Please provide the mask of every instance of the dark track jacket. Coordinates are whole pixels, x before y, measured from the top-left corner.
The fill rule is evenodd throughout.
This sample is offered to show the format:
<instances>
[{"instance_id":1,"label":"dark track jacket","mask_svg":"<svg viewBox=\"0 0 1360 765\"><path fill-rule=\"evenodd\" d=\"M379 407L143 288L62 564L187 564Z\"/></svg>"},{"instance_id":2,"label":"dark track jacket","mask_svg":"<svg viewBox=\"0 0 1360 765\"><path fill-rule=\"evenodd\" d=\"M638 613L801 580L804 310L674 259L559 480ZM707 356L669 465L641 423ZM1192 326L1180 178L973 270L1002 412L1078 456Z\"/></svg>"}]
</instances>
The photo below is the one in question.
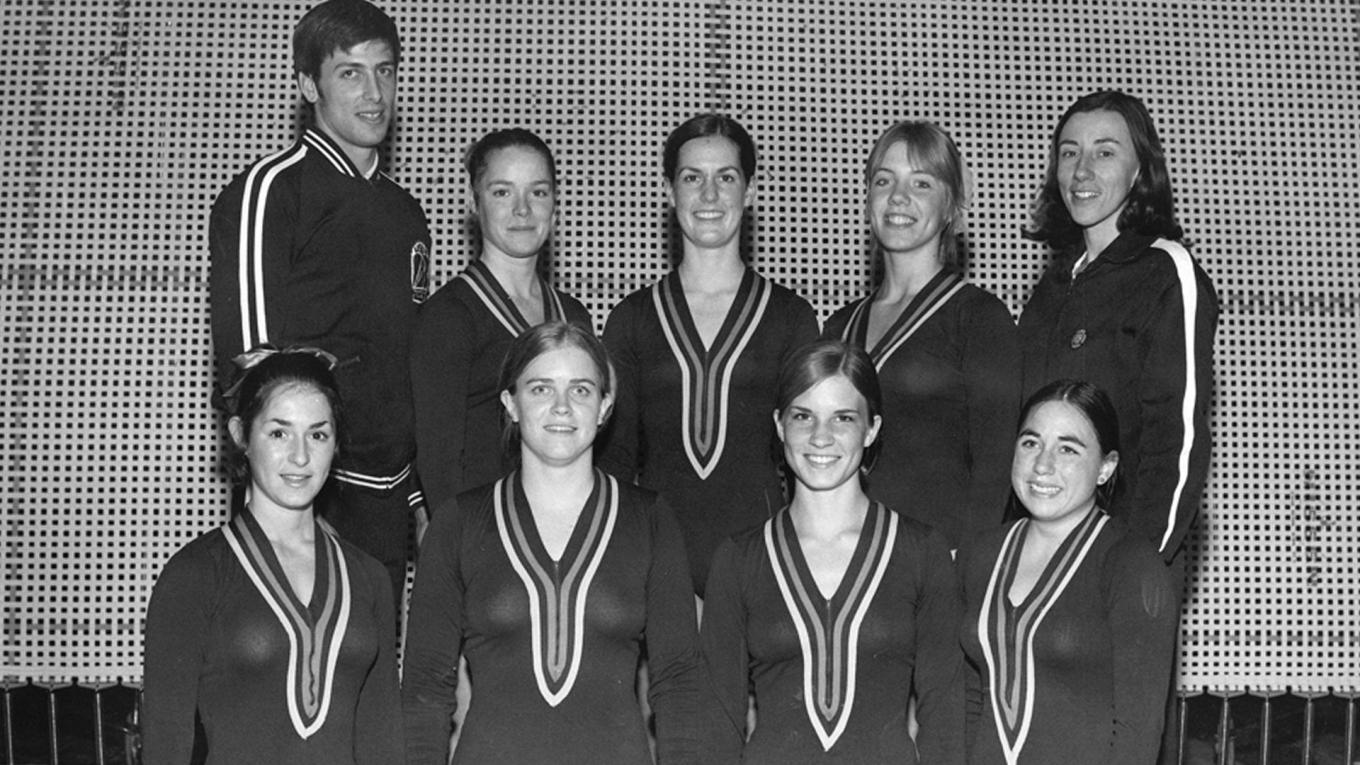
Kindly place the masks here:
<instances>
[{"instance_id":1,"label":"dark track jacket","mask_svg":"<svg viewBox=\"0 0 1360 765\"><path fill-rule=\"evenodd\" d=\"M1057 256L1038 284L1019 321L1023 353L1025 397L1053 379L1068 378L1096 383L1110 395L1120 421L1119 479L1109 512L1150 540L1168 563L1177 553L1198 509L1208 470L1210 446L1209 412L1213 381L1212 348L1219 310L1217 297L1209 277L1180 243L1127 232L1119 237L1074 279L1072 265L1084 253L1079 249Z\"/></svg>"}]
</instances>

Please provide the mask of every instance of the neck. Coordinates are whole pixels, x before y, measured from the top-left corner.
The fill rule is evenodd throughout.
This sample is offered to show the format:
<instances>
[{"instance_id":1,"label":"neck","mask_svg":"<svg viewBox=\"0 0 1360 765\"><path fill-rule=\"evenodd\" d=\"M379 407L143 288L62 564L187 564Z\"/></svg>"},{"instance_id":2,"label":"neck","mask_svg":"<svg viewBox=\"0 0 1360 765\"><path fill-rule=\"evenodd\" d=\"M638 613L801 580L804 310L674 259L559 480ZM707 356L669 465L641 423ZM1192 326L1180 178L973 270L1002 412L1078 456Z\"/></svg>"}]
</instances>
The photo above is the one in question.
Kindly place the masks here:
<instances>
[{"instance_id":1,"label":"neck","mask_svg":"<svg viewBox=\"0 0 1360 765\"><path fill-rule=\"evenodd\" d=\"M564 464L552 464L541 461L526 449L521 449L521 479L527 492L540 489L558 494L567 494L580 491L583 487L588 491L593 485L594 478L593 459L591 452L587 451L572 462Z\"/></svg>"},{"instance_id":2,"label":"neck","mask_svg":"<svg viewBox=\"0 0 1360 765\"><path fill-rule=\"evenodd\" d=\"M861 487L857 478L852 478L840 486L826 490L810 490L799 486L790 505L790 513L801 534L817 538L829 538L841 533L848 528L861 526L869 508L869 499Z\"/></svg>"},{"instance_id":3,"label":"neck","mask_svg":"<svg viewBox=\"0 0 1360 765\"><path fill-rule=\"evenodd\" d=\"M676 269L685 288L700 291L720 291L739 285L747 267L742 262L735 244L730 247L717 250L704 250L693 248L686 241L684 257Z\"/></svg>"},{"instance_id":4,"label":"neck","mask_svg":"<svg viewBox=\"0 0 1360 765\"><path fill-rule=\"evenodd\" d=\"M1058 520L1048 520L1030 519L1031 533L1048 543L1057 544L1063 540L1094 511L1094 499L1085 510L1069 514Z\"/></svg>"},{"instance_id":5,"label":"neck","mask_svg":"<svg viewBox=\"0 0 1360 765\"><path fill-rule=\"evenodd\" d=\"M529 297L537 294L539 290L539 281L537 271L538 257L514 258L506 255L484 242L481 260L491 272L503 289L512 296Z\"/></svg>"},{"instance_id":6,"label":"neck","mask_svg":"<svg viewBox=\"0 0 1360 765\"><path fill-rule=\"evenodd\" d=\"M880 292L880 299L889 302L915 295L938 274L943 270L943 266L938 260L936 249L931 248L905 253L884 253L885 262L884 279Z\"/></svg>"},{"instance_id":7,"label":"neck","mask_svg":"<svg viewBox=\"0 0 1360 765\"><path fill-rule=\"evenodd\" d=\"M303 510L294 510L278 507L262 499L263 493L252 488L248 504L252 516L270 541L305 539L311 538L314 532L314 513L311 505Z\"/></svg>"},{"instance_id":8,"label":"neck","mask_svg":"<svg viewBox=\"0 0 1360 765\"><path fill-rule=\"evenodd\" d=\"M1083 230L1083 240L1089 257L1092 261L1103 252L1118 237L1120 233L1113 221L1106 221Z\"/></svg>"}]
</instances>

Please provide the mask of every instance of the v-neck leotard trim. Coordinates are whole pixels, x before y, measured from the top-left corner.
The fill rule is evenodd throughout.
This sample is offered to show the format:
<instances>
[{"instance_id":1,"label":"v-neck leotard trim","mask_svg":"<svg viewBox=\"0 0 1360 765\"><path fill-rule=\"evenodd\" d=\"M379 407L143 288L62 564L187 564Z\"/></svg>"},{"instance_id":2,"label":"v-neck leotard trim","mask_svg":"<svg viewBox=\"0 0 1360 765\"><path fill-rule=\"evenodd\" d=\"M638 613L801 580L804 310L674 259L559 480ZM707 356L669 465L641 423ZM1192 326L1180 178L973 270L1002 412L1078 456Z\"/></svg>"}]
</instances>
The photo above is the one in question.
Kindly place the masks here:
<instances>
[{"instance_id":1,"label":"v-neck leotard trim","mask_svg":"<svg viewBox=\"0 0 1360 765\"><path fill-rule=\"evenodd\" d=\"M1097 509L1092 511L1062 542L1029 593L1018 605L1010 604L1009 591L1017 573L1029 522L1027 518L1016 522L1006 535L991 574L975 629L988 667L987 681L990 685L993 717L1004 755L1010 765L1015 765L1025 744L1035 712L1035 674L1034 641L1039 628L1049 611L1066 589L1109 519L1105 513Z\"/></svg>"},{"instance_id":2,"label":"v-neck leotard trim","mask_svg":"<svg viewBox=\"0 0 1360 765\"><path fill-rule=\"evenodd\" d=\"M534 326L519 312L512 300L486 265L478 260L471 263L456 278L464 283L502 325L512 337L517 337ZM560 320L565 320L565 311L559 295L547 282L539 278L540 288L543 296L544 322Z\"/></svg>"},{"instance_id":3,"label":"v-neck leotard trim","mask_svg":"<svg viewBox=\"0 0 1360 765\"><path fill-rule=\"evenodd\" d=\"M871 503L854 553L840 584L830 600L823 598L806 563L787 507L764 524L764 540L773 574L799 638L803 662L803 694L808 717L825 751L831 748L844 731L852 713L857 682L859 630L891 558L900 519L880 503Z\"/></svg>"},{"instance_id":4,"label":"v-neck leotard trim","mask_svg":"<svg viewBox=\"0 0 1360 765\"><path fill-rule=\"evenodd\" d=\"M612 536L619 510L619 492L614 478L596 469L594 487L558 562L548 556L533 521L532 511L523 495L518 472L500 479L493 488L494 514L500 539L510 563L524 585L529 601L534 675L541 696L551 706L557 706L571 692L581 663L584 646L584 619L589 589Z\"/></svg>"},{"instance_id":5,"label":"v-neck leotard trim","mask_svg":"<svg viewBox=\"0 0 1360 765\"><path fill-rule=\"evenodd\" d=\"M881 372L885 363L927 320L964 287L966 282L962 277L950 271L941 271L917 294L873 347L869 348L867 340L869 317L874 297L872 293L856 304L842 332L842 341L854 343L867 350L877 370Z\"/></svg>"},{"instance_id":6,"label":"v-neck leotard trim","mask_svg":"<svg viewBox=\"0 0 1360 765\"><path fill-rule=\"evenodd\" d=\"M248 577L277 618L288 638L289 652L286 686L287 709L294 728L300 738L307 739L324 725L332 701L337 660L348 624L352 598L346 559L333 529L321 519L316 519L315 580L310 606L301 602L291 588L267 537L247 509L222 527L223 535Z\"/></svg>"},{"instance_id":7,"label":"v-neck leotard trim","mask_svg":"<svg viewBox=\"0 0 1360 765\"><path fill-rule=\"evenodd\" d=\"M681 372L682 438L685 452L694 471L702 479L707 479L720 461L726 444L732 377L737 363L764 316L773 289L770 282L748 268L726 317L710 349L706 349L693 322L678 274L669 274L652 287L652 298L663 333Z\"/></svg>"}]
</instances>

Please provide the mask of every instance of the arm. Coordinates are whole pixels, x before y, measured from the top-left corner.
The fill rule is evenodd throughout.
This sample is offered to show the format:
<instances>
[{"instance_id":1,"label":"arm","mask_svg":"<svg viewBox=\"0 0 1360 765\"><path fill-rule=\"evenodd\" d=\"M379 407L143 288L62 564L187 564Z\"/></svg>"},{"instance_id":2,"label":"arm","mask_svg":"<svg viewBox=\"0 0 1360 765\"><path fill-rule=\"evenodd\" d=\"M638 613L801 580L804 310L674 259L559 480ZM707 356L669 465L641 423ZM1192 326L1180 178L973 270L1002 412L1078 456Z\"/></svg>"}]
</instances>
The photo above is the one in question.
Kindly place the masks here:
<instances>
[{"instance_id":1,"label":"arm","mask_svg":"<svg viewBox=\"0 0 1360 765\"><path fill-rule=\"evenodd\" d=\"M188 765L194 748L198 685L202 674L217 586L211 559L201 553L200 547L182 549L163 569L154 587L147 613L144 653L143 762L149 765Z\"/></svg>"},{"instance_id":2,"label":"arm","mask_svg":"<svg viewBox=\"0 0 1360 765\"><path fill-rule=\"evenodd\" d=\"M406 762L410 765L445 765L448 758L462 637L464 584L460 572L461 513L455 503L437 513L428 530L412 594L408 619L401 697L406 737Z\"/></svg>"},{"instance_id":3,"label":"arm","mask_svg":"<svg viewBox=\"0 0 1360 765\"><path fill-rule=\"evenodd\" d=\"M616 376L614 388L614 405L603 447L599 454L599 462L602 469L626 482L633 482L639 471L639 448L638 381L640 373L633 332L637 322L632 309L633 302L626 299L611 311L606 324L603 341L609 352Z\"/></svg>"},{"instance_id":4,"label":"arm","mask_svg":"<svg viewBox=\"0 0 1360 765\"><path fill-rule=\"evenodd\" d=\"M1137 474L1134 478L1130 525L1152 542L1168 563L1176 554L1198 510L1208 470L1210 446L1209 411L1213 383L1212 348L1217 322L1217 298L1208 279L1178 244L1168 258L1175 272L1156 298L1147 331L1142 334L1140 351L1143 376L1139 386L1139 407L1142 426Z\"/></svg>"},{"instance_id":5,"label":"arm","mask_svg":"<svg viewBox=\"0 0 1360 765\"><path fill-rule=\"evenodd\" d=\"M442 291L422 306L412 341L411 364L411 381L416 430L416 465L426 500L426 507L431 513L447 504L461 489L462 462L466 425L468 371L477 341L475 324L451 291L456 283L448 283Z\"/></svg>"},{"instance_id":6,"label":"arm","mask_svg":"<svg viewBox=\"0 0 1360 765\"><path fill-rule=\"evenodd\" d=\"M668 506L659 497L649 511L652 538L650 567L647 573L645 638L650 682L648 697L655 714L657 758L662 765L677 763L699 763L702 729L700 723L700 695L706 683L703 662L699 653L695 621L695 608L686 554L678 526Z\"/></svg>"},{"instance_id":7,"label":"arm","mask_svg":"<svg viewBox=\"0 0 1360 765\"><path fill-rule=\"evenodd\" d=\"M1178 598L1167 568L1132 531L1111 551L1111 565L1106 567L1104 587L1112 638L1112 675L1114 686L1114 734L1113 765L1138 765L1156 761L1165 719L1180 611Z\"/></svg>"},{"instance_id":8,"label":"arm","mask_svg":"<svg viewBox=\"0 0 1360 765\"><path fill-rule=\"evenodd\" d=\"M964 682L964 711L965 715L964 740L969 754L980 724L990 724L990 720L984 718L982 679L980 669L965 653ZM968 640L963 637L965 631L973 629L973 625L965 623L971 613L969 606L969 578L976 545L975 540L968 540L959 548L955 562L959 588L959 602L961 607L960 632L960 642Z\"/></svg>"},{"instance_id":9,"label":"arm","mask_svg":"<svg viewBox=\"0 0 1360 765\"><path fill-rule=\"evenodd\" d=\"M209 224L210 269L210 317L219 397L235 380L238 371L233 359L246 351L268 342L280 346L289 344L287 316L290 307L286 302L293 256L293 235L297 222L299 201L296 189L277 174L260 171L269 166L262 163L251 168L247 175L227 187L213 206Z\"/></svg>"},{"instance_id":10,"label":"arm","mask_svg":"<svg viewBox=\"0 0 1360 765\"><path fill-rule=\"evenodd\" d=\"M706 700L707 717L710 727L707 738L706 761L714 763L735 763L739 761L745 739L749 680L749 658L747 644L747 614L742 602L741 592L743 581L739 552L731 539L721 541L715 552L708 577L700 637L701 648L708 669L711 691L715 698Z\"/></svg>"},{"instance_id":11,"label":"arm","mask_svg":"<svg viewBox=\"0 0 1360 765\"><path fill-rule=\"evenodd\" d=\"M377 656L360 690L355 713L355 762L361 765L384 765L401 761L404 756L401 706L396 657L395 613L389 579L385 568L374 560L364 559L366 586L371 592L372 603L368 615L375 626L379 642Z\"/></svg>"},{"instance_id":12,"label":"arm","mask_svg":"<svg viewBox=\"0 0 1360 765\"><path fill-rule=\"evenodd\" d=\"M1001 523L1010 489L1010 470L1016 426L1020 408L1021 356L1018 332L1009 313L1001 301L987 293L961 327L963 344L962 372L967 400L967 434L971 464L971 476L964 527L970 536Z\"/></svg>"},{"instance_id":13,"label":"arm","mask_svg":"<svg viewBox=\"0 0 1360 765\"><path fill-rule=\"evenodd\" d=\"M963 765L964 757L965 704L964 699L964 659L959 642L959 628L963 617L953 563L942 534L932 531L925 539L918 555L917 572L920 583L916 614L916 651L913 689L917 698L919 728L917 746L922 763Z\"/></svg>"}]
</instances>

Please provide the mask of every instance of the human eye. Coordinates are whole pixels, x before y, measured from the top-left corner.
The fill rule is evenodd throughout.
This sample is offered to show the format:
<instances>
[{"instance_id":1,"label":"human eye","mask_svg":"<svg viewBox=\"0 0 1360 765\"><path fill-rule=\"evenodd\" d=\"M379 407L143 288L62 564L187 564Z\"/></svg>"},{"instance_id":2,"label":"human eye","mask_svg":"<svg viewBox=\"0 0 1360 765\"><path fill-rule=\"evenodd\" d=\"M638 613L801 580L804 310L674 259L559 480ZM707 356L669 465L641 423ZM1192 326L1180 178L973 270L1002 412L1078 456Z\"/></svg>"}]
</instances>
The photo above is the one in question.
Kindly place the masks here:
<instances>
[{"instance_id":1,"label":"human eye","mask_svg":"<svg viewBox=\"0 0 1360 765\"><path fill-rule=\"evenodd\" d=\"M395 78L397 69L395 65L386 64L378 66L377 71L378 75L386 79L391 79Z\"/></svg>"},{"instance_id":2,"label":"human eye","mask_svg":"<svg viewBox=\"0 0 1360 765\"><path fill-rule=\"evenodd\" d=\"M1021 436L1017 441L1017 448L1029 450L1036 448L1038 444L1037 438L1030 436Z\"/></svg>"},{"instance_id":3,"label":"human eye","mask_svg":"<svg viewBox=\"0 0 1360 765\"><path fill-rule=\"evenodd\" d=\"M1058 149L1058 159L1067 160L1073 159L1076 155L1076 151L1073 147L1065 146Z\"/></svg>"},{"instance_id":4,"label":"human eye","mask_svg":"<svg viewBox=\"0 0 1360 765\"><path fill-rule=\"evenodd\" d=\"M326 430L316 430L311 433L311 439L318 442L325 442L330 440L331 436L330 432Z\"/></svg>"},{"instance_id":5,"label":"human eye","mask_svg":"<svg viewBox=\"0 0 1360 765\"><path fill-rule=\"evenodd\" d=\"M801 423L810 421L811 417L809 413L805 411L795 411L790 413L789 418L792 421Z\"/></svg>"},{"instance_id":6,"label":"human eye","mask_svg":"<svg viewBox=\"0 0 1360 765\"><path fill-rule=\"evenodd\" d=\"M541 396L548 395L551 391L550 386L540 383L529 385L528 392L533 396Z\"/></svg>"},{"instance_id":7,"label":"human eye","mask_svg":"<svg viewBox=\"0 0 1360 765\"><path fill-rule=\"evenodd\" d=\"M727 172L719 175L719 180L726 184L735 184L739 179L735 173Z\"/></svg>"},{"instance_id":8,"label":"human eye","mask_svg":"<svg viewBox=\"0 0 1360 765\"><path fill-rule=\"evenodd\" d=\"M586 384L580 384L573 386L572 391L575 396L582 399L587 399L591 397L593 393L593 387Z\"/></svg>"}]
</instances>

